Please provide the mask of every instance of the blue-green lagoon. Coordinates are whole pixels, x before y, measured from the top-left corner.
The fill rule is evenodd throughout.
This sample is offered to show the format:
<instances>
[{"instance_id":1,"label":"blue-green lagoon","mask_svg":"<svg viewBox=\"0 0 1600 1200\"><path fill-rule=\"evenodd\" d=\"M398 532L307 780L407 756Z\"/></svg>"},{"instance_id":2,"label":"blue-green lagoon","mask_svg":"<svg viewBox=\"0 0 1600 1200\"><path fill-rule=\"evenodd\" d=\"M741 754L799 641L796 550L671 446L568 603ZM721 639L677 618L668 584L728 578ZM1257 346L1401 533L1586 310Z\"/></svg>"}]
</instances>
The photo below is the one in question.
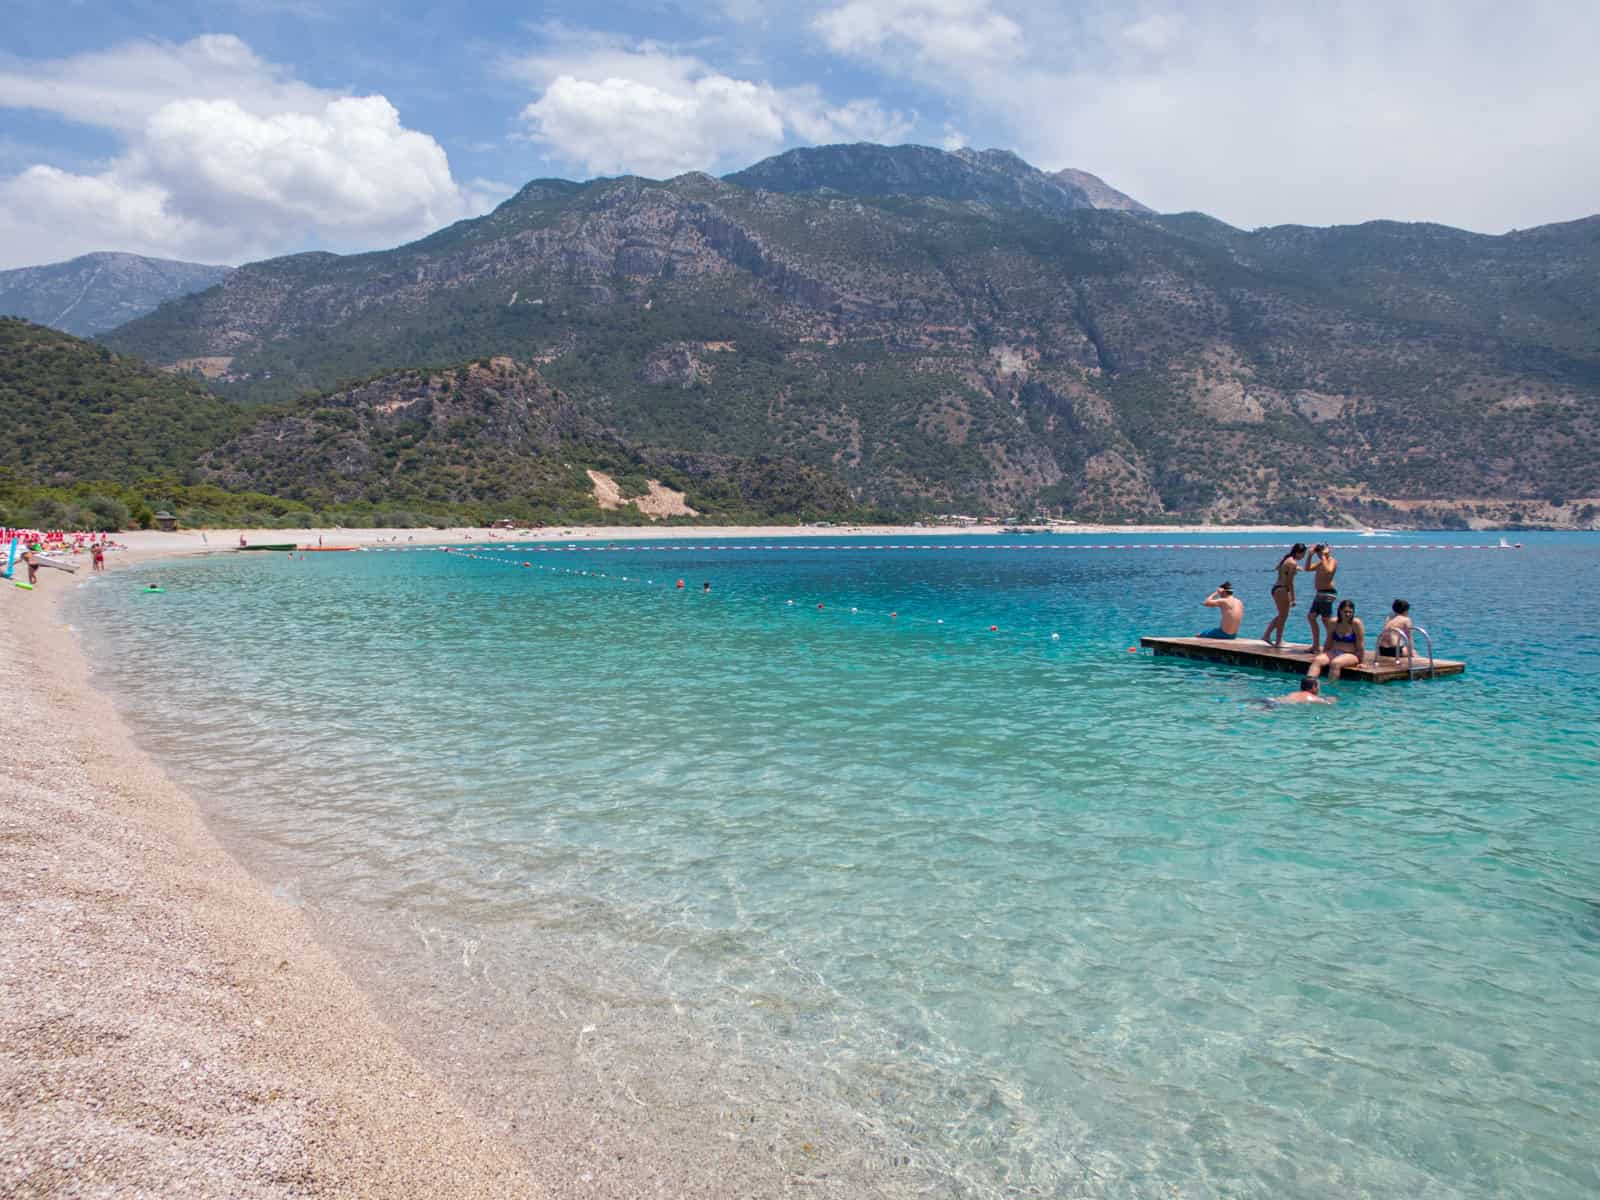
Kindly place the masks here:
<instances>
[{"instance_id":1,"label":"blue-green lagoon","mask_svg":"<svg viewBox=\"0 0 1600 1200\"><path fill-rule=\"evenodd\" d=\"M314 923L411 1043L511 1135L536 1144L541 1117L587 1105L640 1139L698 1154L759 1140L759 1169L728 1178L726 1194L1198 1197L1593 1197L1600 1187L1600 644L1589 610L1600 591L1600 536L1521 533L1522 550L1402 548L1481 545L1495 536L1344 538L1340 582L1374 637L1393 596L1407 597L1441 655L1469 662L1464 677L1399 685L1333 684L1337 707L1265 708L1294 678L1128 653L1141 633L1192 634L1214 623L1199 601L1226 577L1246 600L1246 636L1266 626L1276 546L1257 536L1106 538L928 539L879 550L872 541L659 543L219 557L144 566L79 588L72 616L144 745L192 792L223 841ZM1290 639L1305 640L1308 585L1289 621Z\"/></svg>"}]
</instances>

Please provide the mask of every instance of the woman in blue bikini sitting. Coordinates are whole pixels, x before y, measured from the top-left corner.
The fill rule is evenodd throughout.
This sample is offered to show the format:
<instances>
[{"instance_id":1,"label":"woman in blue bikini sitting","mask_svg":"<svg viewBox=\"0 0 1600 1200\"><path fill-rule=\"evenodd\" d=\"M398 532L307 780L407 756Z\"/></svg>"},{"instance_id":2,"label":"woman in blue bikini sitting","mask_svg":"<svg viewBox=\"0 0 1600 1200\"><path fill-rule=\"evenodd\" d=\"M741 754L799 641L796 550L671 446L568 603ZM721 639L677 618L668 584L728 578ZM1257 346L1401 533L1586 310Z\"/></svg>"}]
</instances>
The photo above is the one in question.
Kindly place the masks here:
<instances>
[{"instance_id":1,"label":"woman in blue bikini sitting","mask_svg":"<svg viewBox=\"0 0 1600 1200\"><path fill-rule=\"evenodd\" d=\"M1307 678L1318 678L1324 666L1329 667L1329 678L1337 680L1344 667L1361 665L1365 658L1364 625L1355 615L1354 601L1346 599L1339 603L1336 619L1328 623L1326 643L1322 652L1317 654L1307 672Z\"/></svg>"}]
</instances>

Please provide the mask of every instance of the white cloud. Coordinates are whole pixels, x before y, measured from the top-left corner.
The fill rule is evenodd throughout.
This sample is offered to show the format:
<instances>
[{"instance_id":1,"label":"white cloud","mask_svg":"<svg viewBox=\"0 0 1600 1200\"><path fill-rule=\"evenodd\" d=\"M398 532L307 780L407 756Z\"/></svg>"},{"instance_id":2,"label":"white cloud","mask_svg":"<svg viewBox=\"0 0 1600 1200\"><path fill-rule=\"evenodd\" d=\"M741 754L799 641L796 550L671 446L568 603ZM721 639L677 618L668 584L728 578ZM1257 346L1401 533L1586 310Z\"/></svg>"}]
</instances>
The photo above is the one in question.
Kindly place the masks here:
<instances>
[{"instance_id":1,"label":"white cloud","mask_svg":"<svg viewBox=\"0 0 1600 1200\"><path fill-rule=\"evenodd\" d=\"M783 122L769 89L716 74L685 81L681 87L665 88L641 80L612 76L593 81L562 74L551 83L539 100L526 106L521 115L535 138L564 160L579 163L590 174L635 172L651 176L668 176L708 166L722 157L759 154L783 141Z\"/></svg>"},{"instance_id":2,"label":"white cloud","mask_svg":"<svg viewBox=\"0 0 1600 1200\"><path fill-rule=\"evenodd\" d=\"M783 94L785 121L800 138L815 144L862 142L890 143L903 141L913 128L913 117L898 111L886 111L877 99L865 98L850 101L842 105L829 106L813 88L791 89Z\"/></svg>"},{"instance_id":3,"label":"white cloud","mask_svg":"<svg viewBox=\"0 0 1600 1200\"><path fill-rule=\"evenodd\" d=\"M988 0L851 0L820 15L813 25L834 52L882 59L899 57L908 49L920 63L946 70L963 71L1016 59L1023 50L1022 27L1010 17L995 10Z\"/></svg>"},{"instance_id":4,"label":"white cloud","mask_svg":"<svg viewBox=\"0 0 1600 1200\"><path fill-rule=\"evenodd\" d=\"M781 148L792 137L815 142L899 139L909 131L912 122L899 112L887 112L872 98L830 106L815 87L785 89L720 73L698 57L650 42L632 44L615 37L548 30L549 50L504 64L505 71L540 88L542 94L519 114L530 138L546 147L551 156L591 174L636 173L658 178L724 166L741 166Z\"/></svg>"},{"instance_id":5,"label":"white cloud","mask_svg":"<svg viewBox=\"0 0 1600 1200\"><path fill-rule=\"evenodd\" d=\"M319 107L329 95L295 80L286 69L264 61L235 35L203 35L181 44L149 40L39 63L9 58L0 64L0 108L29 108L47 111L83 124L136 133L156 111L175 99L231 99L252 112L298 111Z\"/></svg>"},{"instance_id":6,"label":"white cloud","mask_svg":"<svg viewBox=\"0 0 1600 1200\"><path fill-rule=\"evenodd\" d=\"M1132 47L1154 54L1164 53L1175 46L1182 32L1182 18L1171 13L1152 13L1123 27L1120 31L1121 38Z\"/></svg>"},{"instance_id":7,"label":"white cloud","mask_svg":"<svg viewBox=\"0 0 1600 1200\"><path fill-rule=\"evenodd\" d=\"M1489 0L1339 0L1167 0L1148 8L1108 3L1066 6L1055 0L849 0L816 18L814 32L827 47L941 92L954 109L952 120L1047 167L1080 166L1162 210L1200 208L1239 225L1352 222L1382 217L1439 221L1490 232L1588 215L1600 207L1600 33L1592 0L1526 0L1512 7Z\"/></svg>"},{"instance_id":8,"label":"white cloud","mask_svg":"<svg viewBox=\"0 0 1600 1200\"><path fill-rule=\"evenodd\" d=\"M182 45L144 43L27 68L12 63L0 73L0 105L33 107L120 132L126 145L117 158L93 173L74 173L41 163L0 181L0 267L46 262L96 249L120 249L160 255L231 262L323 244L350 249L389 245L480 210L481 199L453 181L445 152L431 136L404 127L395 108L382 96L351 97L309 87L257 57L237 38L210 35Z\"/></svg>"}]
</instances>

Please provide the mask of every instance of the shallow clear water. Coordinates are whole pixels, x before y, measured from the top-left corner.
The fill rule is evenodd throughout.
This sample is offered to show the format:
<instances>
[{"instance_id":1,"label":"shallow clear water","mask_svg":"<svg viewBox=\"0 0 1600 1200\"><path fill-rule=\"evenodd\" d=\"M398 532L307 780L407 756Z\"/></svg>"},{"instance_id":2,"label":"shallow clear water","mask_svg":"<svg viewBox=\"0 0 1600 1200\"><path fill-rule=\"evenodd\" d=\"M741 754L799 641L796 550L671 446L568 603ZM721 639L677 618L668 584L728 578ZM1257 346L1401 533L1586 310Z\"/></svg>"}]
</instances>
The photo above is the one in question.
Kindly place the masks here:
<instances>
[{"instance_id":1,"label":"shallow clear water","mask_svg":"<svg viewBox=\"0 0 1600 1200\"><path fill-rule=\"evenodd\" d=\"M1262 709L1292 678L1127 653L1141 633L1194 633L1212 623L1199 601L1223 577L1247 600L1246 635L1266 624L1274 549L1216 546L1095 551L1089 538L1012 539L1025 549L987 550L945 540L893 551L846 542L604 549L234 556L145 567L84 586L76 609L104 674L144 737L257 870L320 913L362 914L420 931L452 928L496 966L460 974L460 994L515 1029L537 978L553 1013L598 986L662 1004L786 1070L900 1141L952 1193L1326 1197L1360 1195L1581 1197L1600 1191L1593 1138L1600 1121L1600 646L1587 610L1600 589L1600 537L1524 534L1522 551L1410 550L1348 538L1339 581L1375 633L1392 596L1408 596L1441 655L1469 661L1465 677L1408 685L1336 684L1337 708ZM386 943L386 979L400 987L408 968ZM1307 586L1288 628L1303 641ZM1426 537L1431 544L1484 543L1484 535Z\"/></svg>"}]
</instances>

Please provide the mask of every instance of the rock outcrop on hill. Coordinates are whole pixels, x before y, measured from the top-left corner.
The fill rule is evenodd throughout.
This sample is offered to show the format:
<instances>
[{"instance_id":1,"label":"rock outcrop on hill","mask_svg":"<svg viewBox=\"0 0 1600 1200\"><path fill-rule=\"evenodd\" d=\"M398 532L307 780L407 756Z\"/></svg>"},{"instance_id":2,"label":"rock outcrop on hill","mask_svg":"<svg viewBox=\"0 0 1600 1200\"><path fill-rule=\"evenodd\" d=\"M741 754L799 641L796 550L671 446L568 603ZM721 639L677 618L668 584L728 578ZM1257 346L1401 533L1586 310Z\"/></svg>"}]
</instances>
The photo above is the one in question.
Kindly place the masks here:
<instances>
[{"instance_id":1,"label":"rock outcrop on hill","mask_svg":"<svg viewBox=\"0 0 1600 1200\"><path fill-rule=\"evenodd\" d=\"M150 258L124 253L96 252L60 263L0 271L0 314L15 316L83 337L116 327L153 310L168 300L209 288L224 279L232 268Z\"/></svg>"},{"instance_id":2,"label":"rock outcrop on hill","mask_svg":"<svg viewBox=\"0 0 1600 1200\"><path fill-rule=\"evenodd\" d=\"M1068 168L1054 172L1053 178L1062 183L1079 189L1095 209L1151 214L1153 210L1124 193L1110 186L1097 176L1085 171Z\"/></svg>"},{"instance_id":3,"label":"rock outcrop on hill","mask_svg":"<svg viewBox=\"0 0 1600 1200\"><path fill-rule=\"evenodd\" d=\"M258 263L108 335L110 344L166 364L210 363L213 388L243 399L276 399L394 368L505 354L530 363L584 415L653 456L772 456L844 482L856 501L913 510L1014 511L1048 507L1084 516L1302 520L1396 500L1485 497L1562 499L1600 495L1600 217L1493 238L1437 226L1378 222L1349 228L1237 230L1199 214L1159 216L1116 202L1080 180L1053 178L1004 153L851 146L792 151L722 180L693 174L670 180L535 181L492 213L392 251L351 256L310 254Z\"/></svg>"},{"instance_id":4,"label":"rock outcrop on hill","mask_svg":"<svg viewBox=\"0 0 1600 1200\"><path fill-rule=\"evenodd\" d=\"M396 372L267 413L199 459L201 477L233 491L258 492L326 507L359 502L424 511L458 511L473 505L498 505L494 512L523 519L570 520L592 508L614 509L627 505L650 517L708 514L728 518L812 516L843 511L852 505L847 490L801 465L763 457L744 460L668 460L626 443L565 394L550 386L534 366L503 355L445 370ZM799 474L801 485L779 490ZM597 490L596 479L606 479L608 491Z\"/></svg>"}]
</instances>

